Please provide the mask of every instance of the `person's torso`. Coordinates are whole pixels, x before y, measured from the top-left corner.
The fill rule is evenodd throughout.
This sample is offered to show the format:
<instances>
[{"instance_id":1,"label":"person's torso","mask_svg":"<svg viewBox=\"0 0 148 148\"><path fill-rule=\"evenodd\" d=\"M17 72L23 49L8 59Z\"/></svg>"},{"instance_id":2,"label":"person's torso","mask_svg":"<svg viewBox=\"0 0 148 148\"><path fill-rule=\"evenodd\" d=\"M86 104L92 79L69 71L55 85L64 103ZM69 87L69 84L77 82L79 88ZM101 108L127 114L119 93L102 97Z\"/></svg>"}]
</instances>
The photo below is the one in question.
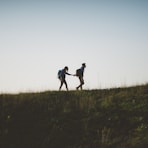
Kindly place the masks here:
<instances>
[{"instance_id":1,"label":"person's torso","mask_svg":"<svg viewBox=\"0 0 148 148\"><path fill-rule=\"evenodd\" d=\"M82 67L80 68L81 74L82 78L84 74L84 67Z\"/></svg>"},{"instance_id":2,"label":"person's torso","mask_svg":"<svg viewBox=\"0 0 148 148\"><path fill-rule=\"evenodd\" d=\"M64 69L62 69L61 73L61 77L64 78L65 78L66 74L65 76L66 73Z\"/></svg>"}]
</instances>

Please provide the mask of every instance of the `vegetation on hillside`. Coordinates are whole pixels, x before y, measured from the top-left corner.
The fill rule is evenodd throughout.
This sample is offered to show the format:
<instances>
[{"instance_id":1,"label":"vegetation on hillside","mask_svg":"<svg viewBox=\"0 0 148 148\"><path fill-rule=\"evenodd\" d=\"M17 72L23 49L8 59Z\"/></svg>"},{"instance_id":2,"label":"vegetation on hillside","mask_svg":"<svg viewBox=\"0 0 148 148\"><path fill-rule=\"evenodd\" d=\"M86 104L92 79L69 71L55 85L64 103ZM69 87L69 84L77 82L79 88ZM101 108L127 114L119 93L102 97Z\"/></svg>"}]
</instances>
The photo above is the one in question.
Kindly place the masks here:
<instances>
[{"instance_id":1,"label":"vegetation on hillside","mask_svg":"<svg viewBox=\"0 0 148 148\"><path fill-rule=\"evenodd\" d=\"M63 91L59 92L53 91L38 93L25 93L13 95L7 94L0 94L0 147L3 148L130 148L144 148L148 147L148 85L142 85L144 86L98 90L72 91L67 92Z\"/></svg>"}]
</instances>

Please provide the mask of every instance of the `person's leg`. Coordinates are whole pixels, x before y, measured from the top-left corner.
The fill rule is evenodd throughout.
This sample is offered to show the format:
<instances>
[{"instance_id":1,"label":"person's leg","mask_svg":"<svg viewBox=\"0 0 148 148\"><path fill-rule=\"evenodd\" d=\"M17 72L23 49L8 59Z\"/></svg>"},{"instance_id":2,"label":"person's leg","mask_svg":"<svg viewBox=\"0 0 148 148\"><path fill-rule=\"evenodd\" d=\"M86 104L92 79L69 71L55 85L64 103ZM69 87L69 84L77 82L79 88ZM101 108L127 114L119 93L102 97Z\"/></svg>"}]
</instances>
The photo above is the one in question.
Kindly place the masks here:
<instances>
[{"instance_id":1,"label":"person's leg","mask_svg":"<svg viewBox=\"0 0 148 148\"><path fill-rule=\"evenodd\" d=\"M80 77L78 77L80 82L80 85L75 88L78 90L81 84Z\"/></svg>"},{"instance_id":2,"label":"person's leg","mask_svg":"<svg viewBox=\"0 0 148 148\"><path fill-rule=\"evenodd\" d=\"M82 85L84 85L84 82L83 77L79 77L80 83L81 84L77 87L76 88L78 91L79 87L82 91Z\"/></svg>"},{"instance_id":3,"label":"person's leg","mask_svg":"<svg viewBox=\"0 0 148 148\"><path fill-rule=\"evenodd\" d=\"M60 82L61 82L59 89L60 91L63 85L63 80L61 78Z\"/></svg>"},{"instance_id":4,"label":"person's leg","mask_svg":"<svg viewBox=\"0 0 148 148\"><path fill-rule=\"evenodd\" d=\"M68 86L66 80L64 78L64 81L63 81L68 92Z\"/></svg>"},{"instance_id":5,"label":"person's leg","mask_svg":"<svg viewBox=\"0 0 148 148\"><path fill-rule=\"evenodd\" d=\"M81 91L83 89L82 86L84 85L84 81L82 76L80 79L80 84L81 82L80 87Z\"/></svg>"}]
</instances>

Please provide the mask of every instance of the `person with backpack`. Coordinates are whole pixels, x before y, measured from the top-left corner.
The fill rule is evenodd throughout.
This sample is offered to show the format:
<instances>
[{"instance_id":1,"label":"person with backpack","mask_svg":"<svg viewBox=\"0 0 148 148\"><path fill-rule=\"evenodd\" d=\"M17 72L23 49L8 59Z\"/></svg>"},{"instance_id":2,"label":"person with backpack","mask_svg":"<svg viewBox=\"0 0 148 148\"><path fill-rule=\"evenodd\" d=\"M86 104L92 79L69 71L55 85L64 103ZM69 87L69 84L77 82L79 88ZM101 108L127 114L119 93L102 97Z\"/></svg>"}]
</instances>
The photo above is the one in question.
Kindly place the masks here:
<instances>
[{"instance_id":1,"label":"person with backpack","mask_svg":"<svg viewBox=\"0 0 148 148\"><path fill-rule=\"evenodd\" d=\"M68 67L66 65L63 69L58 71L58 77L61 83L59 89L60 91L64 83L66 87L66 89L68 92L68 87L65 77L66 79L66 74L69 75L73 75L71 74L70 74L66 71L68 71Z\"/></svg>"},{"instance_id":2,"label":"person with backpack","mask_svg":"<svg viewBox=\"0 0 148 148\"><path fill-rule=\"evenodd\" d=\"M86 69L86 65L87 64L83 63L81 68L76 70L76 75L79 79L80 83L80 85L76 87L77 91L80 87L81 91L83 88L82 87L84 84L84 78L83 80L84 72L85 67Z\"/></svg>"}]
</instances>

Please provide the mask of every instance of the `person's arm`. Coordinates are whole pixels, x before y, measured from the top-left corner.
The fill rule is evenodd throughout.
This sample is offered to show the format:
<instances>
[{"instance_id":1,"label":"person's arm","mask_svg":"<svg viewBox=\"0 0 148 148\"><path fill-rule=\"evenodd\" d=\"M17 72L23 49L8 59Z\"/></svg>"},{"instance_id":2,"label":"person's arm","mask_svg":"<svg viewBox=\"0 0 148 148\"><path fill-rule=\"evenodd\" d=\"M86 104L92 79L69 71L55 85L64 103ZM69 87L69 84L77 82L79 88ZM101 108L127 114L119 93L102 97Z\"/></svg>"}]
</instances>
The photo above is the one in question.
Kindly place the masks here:
<instances>
[{"instance_id":1,"label":"person's arm","mask_svg":"<svg viewBox=\"0 0 148 148\"><path fill-rule=\"evenodd\" d=\"M73 75L66 72L65 74L69 75Z\"/></svg>"}]
</instances>

